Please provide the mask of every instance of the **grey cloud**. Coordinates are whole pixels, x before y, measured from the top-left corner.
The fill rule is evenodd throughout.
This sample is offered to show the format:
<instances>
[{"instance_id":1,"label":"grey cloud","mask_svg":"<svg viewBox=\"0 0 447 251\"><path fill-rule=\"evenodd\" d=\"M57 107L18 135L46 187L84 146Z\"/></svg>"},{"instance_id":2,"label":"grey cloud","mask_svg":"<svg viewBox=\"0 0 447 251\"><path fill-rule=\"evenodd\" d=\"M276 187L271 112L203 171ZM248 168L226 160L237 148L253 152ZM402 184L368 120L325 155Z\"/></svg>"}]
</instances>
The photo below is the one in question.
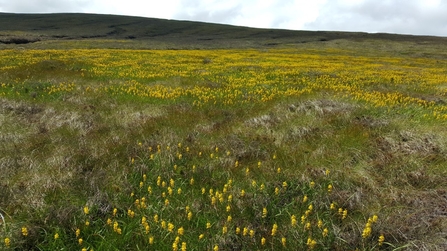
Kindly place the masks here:
<instances>
[{"instance_id":1,"label":"grey cloud","mask_svg":"<svg viewBox=\"0 0 447 251\"><path fill-rule=\"evenodd\" d=\"M315 21L304 25L305 29L316 30L331 30L354 31L381 32L410 34L447 36L447 5L446 1L442 1L436 8L428 8L423 5L423 1L413 0L382 1L370 0L364 1L358 4L347 6L342 5L337 0L327 2L320 11L319 17Z\"/></svg>"},{"instance_id":2,"label":"grey cloud","mask_svg":"<svg viewBox=\"0 0 447 251\"><path fill-rule=\"evenodd\" d=\"M60 12L81 12L89 6L89 1L85 0L24 0L0 0L0 11L3 12L29 13L37 13Z\"/></svg>"},{"instance_id":3,"label":"grey cloud","mask_svg":"<svg viewBox=\"0 0 447 251\"><path fill-rule=\"evenodd\" d=\"M193 1L183 0L178 7L178 12L172 17L175 19L200 21L216 23L230 23L236 17L241 15L241 6L237 5L228 7L224 9L216 9L214 5L208 6L204 4L202 0L195 0Z\"/></svg>"}]
</instances>

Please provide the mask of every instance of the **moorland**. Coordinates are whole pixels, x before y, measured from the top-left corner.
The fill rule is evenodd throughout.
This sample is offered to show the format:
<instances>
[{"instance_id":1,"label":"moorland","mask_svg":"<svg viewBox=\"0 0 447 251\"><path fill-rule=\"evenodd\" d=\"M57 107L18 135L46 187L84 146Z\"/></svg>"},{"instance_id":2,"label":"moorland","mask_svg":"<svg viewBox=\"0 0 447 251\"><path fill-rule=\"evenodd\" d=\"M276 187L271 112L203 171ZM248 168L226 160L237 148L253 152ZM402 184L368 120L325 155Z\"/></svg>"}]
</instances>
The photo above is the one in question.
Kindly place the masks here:
<instances>
[{"instance_id":1,"label":"moorland","mask_svg":"<svg viewBox=\"0 0 447 251\"><path fill-rule=\"evenodd\" d=\"M447 244L447 65L446 38L440 37L340 32L271 30L194 22L93 14L20 14L0 13L0 246L2 250L447 250Z\"/></svg>"}]
</instances>

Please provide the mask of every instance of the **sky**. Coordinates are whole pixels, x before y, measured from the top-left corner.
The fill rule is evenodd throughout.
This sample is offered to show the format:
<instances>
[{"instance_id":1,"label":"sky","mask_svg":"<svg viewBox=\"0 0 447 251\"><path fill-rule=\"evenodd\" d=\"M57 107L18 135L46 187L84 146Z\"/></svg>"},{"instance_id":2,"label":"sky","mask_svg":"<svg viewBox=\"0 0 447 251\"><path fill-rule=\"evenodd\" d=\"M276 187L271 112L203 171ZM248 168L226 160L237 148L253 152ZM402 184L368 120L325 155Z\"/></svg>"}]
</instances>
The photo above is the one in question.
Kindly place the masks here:
<instances>
[{"instance_id":1,"label":"sky","mask_svg":"<svg viewBox=\"0 0 447 251\"><path fill-rule=\"evenodd\" d=\"M260 1L254 0L118 0L0 0L0 12L27 13L53 13L66 12L112 14L182 20L200 21L263 28L273 28L297 30L357 31L374 33L379 32L418 35L430 35L447 37L447 0L264 0Z\"/></svg>"}]
</instances>

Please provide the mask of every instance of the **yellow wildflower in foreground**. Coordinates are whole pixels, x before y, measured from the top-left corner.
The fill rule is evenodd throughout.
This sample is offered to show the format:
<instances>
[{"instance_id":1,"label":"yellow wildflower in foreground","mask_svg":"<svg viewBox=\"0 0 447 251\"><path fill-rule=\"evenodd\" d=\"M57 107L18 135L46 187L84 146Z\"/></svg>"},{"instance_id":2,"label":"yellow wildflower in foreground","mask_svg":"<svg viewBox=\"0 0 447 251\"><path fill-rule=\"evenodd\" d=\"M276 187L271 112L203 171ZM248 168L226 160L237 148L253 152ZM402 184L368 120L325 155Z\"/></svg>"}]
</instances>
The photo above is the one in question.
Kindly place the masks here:
<instances>
[{"instance_id":1,"label":"yellow wildflower in foreground","mask_svg":"<svg viewBox=\"0 0 447 251\"><path fill-rule=\"evenodd\" d=\"M277 231L278 226L275 222L275 225L274 223L271 231L271 235L274 236L275 236Z\"/></svg>"},{"instance_id":2,"label":"yellow wildflower in foreground","mask_svg":"<svg viewBox=\"0 0 447 251\"><path fill-rule=\"evenodd\" d=\"M27 236L28 235L28 231L26 227L22 227L21 230L23 236Z\"/></svg>"},{"instance_id":3,"label":"yellow wildflower in foreground","mask_svg":"<svg viewBox=\"0 0 447 251\"><path fill-rule=\"evenodd\" d=\"M380 247L381 246L385 240L385 238L383 234L381 234L378 239L378 243Z\"/></svg>"},{"instance_id":4,"label":"yellow wildflower in foreground","mask_svg":"<svg viewBox=\"0 0 447 251\"><path fill-rule=\"evenodd\" d=\"M317 243L317 242L310 237L307 239L306 245L310 248L308 249L313 249Z\"/></svg>"},{"instance_id":5,"label":"yellow wildflower in foreground","mask_svg":"<svg viewBox=\"0 0 447 251\"><path fill-rule=\"evenodd\" d=\"M284 237L282 237L281 240L282 245L285 247L286 245L286 238Z\"/></svg>"},{"instance_id":6,"label":"yellow wildflower in foreground","mask_svg":"<svg viewBox=\"0 0 447 251\"><path fill-rule=\"evenodd\" d=\"M55 240L59 239L59 234L57 233L55 233L54 238Z\"/></svg>"},{"instance_id":7,"label":"yellow wildflower in foreground","mask_svg":"<svg viewBox=\"0 0 447 251\"><path fill-rule=\"evenodd\" d=\"M262 213L262 218L266 218L267 216L267 212L268 214L267 208L264 207Z\"/></svg>"},{"instance_id":8,"label":"yellow wildflower in foreground","mask_svg":"<svg viewBox=\"0 0 447 251\"><path fill-rule=\"evenodd\" d=\"M292 215L291 218L291 225L294 226L297 224L297 220L295 215Z\"/></svg>"},{"instance_id":9,"label":"yellow wildflower in foreground","mask_svg":"<svg viewBox=\"0 0 447 251\"><path fill-rule=\"evenodd\" d=\"M11 244L10 238L6 237L4 240L4 243L6 247L10 247L10 242Z\"/></svg>"}]
</instances>

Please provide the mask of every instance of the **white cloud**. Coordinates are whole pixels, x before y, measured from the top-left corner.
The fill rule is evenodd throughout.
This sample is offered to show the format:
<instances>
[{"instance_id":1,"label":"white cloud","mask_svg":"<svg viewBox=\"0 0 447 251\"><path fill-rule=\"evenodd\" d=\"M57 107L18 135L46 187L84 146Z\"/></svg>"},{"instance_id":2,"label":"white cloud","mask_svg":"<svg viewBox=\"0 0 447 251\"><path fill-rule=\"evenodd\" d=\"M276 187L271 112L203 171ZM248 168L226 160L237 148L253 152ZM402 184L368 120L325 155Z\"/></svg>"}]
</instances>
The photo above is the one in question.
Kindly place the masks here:
<instances>
[{"instance_id":1,"label":"white cloud","mask_svg":"<svg viewBox=\"0 0 447 251\"><path fill-rule=\"evenodd\" d=\"M355 31L400 33L423 35L425 34L447 36L447 0L312 0L229 0L225 1L217 0L80 0L0 0L0 12L33 13L68 12L77 12L126 15L161 18L200 21L266 28Z\"/></svg>"},{"instance_id":2,"label":"white cloud","mask_svg":"<svg viewBox=\"0 0 447 251\"><path fill-rule=\"evenodd\" d=\"M352 31L381 32L410 34L423 35L434 35L447 36L447 5L446 1L432 0L428 1L410 0L379 1L373 0L364 0L355 4L351 4L345 0L328 1L320 8L320 14L316 20L305 25L305 29Z\"/></svg>"}]
</instances>

